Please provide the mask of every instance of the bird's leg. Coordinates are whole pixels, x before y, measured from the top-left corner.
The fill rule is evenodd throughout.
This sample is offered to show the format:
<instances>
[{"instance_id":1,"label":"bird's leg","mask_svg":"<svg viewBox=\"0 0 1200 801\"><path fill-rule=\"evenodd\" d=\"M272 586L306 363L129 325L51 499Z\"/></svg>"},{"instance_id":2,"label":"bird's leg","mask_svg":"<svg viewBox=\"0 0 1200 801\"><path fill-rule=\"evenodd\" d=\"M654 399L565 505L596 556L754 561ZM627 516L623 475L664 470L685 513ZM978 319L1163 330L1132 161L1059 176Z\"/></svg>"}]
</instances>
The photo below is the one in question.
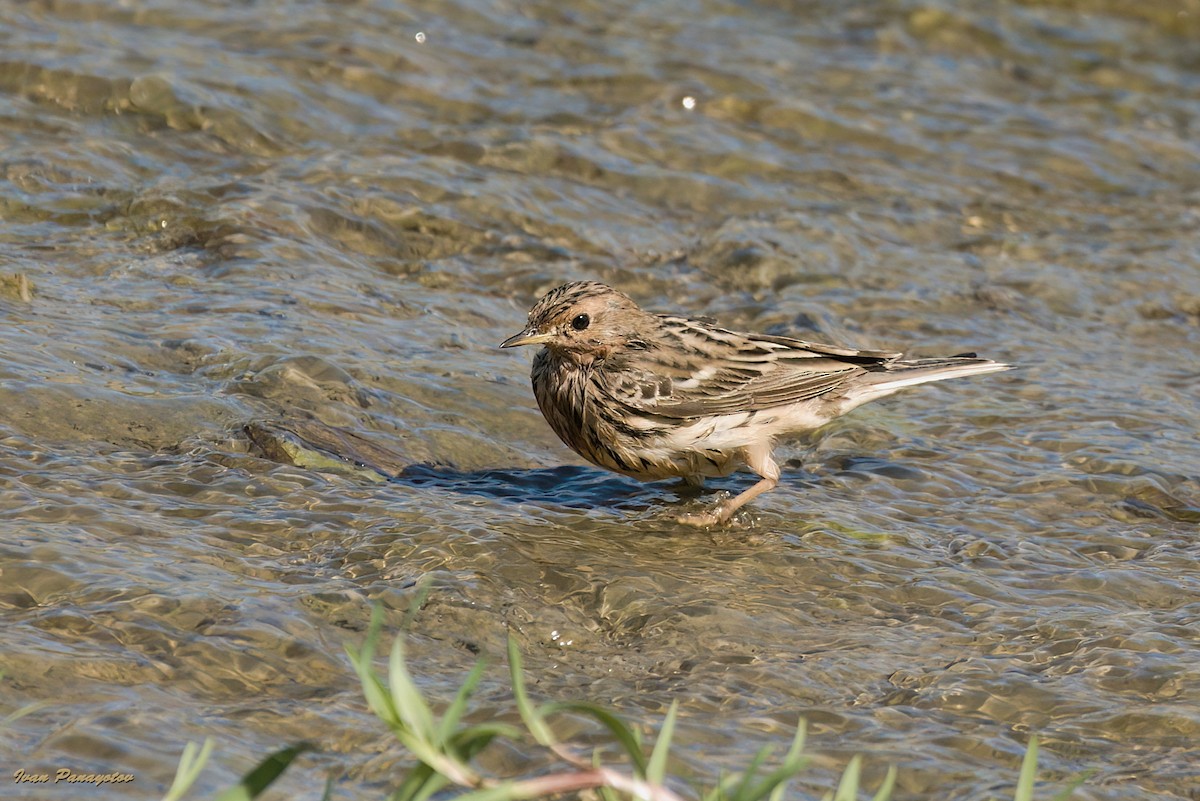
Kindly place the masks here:
<instances>
[{"instance_id":1,"label":"bird's leg","mask_svg":"<svg viewBox=\"0 0 1200 801\"><path fill-rule=\"evenodd\" d=\"M679 523L698 526L709 526L723 524L741 507L755 498L777 486L781 470L772 457L772 443L767 439L743 449L743 458L747 467L761 477L760 481L730 500L722 504L712 511L701 514L683 515L678 518Z\"/></svg>"}]
</instances>

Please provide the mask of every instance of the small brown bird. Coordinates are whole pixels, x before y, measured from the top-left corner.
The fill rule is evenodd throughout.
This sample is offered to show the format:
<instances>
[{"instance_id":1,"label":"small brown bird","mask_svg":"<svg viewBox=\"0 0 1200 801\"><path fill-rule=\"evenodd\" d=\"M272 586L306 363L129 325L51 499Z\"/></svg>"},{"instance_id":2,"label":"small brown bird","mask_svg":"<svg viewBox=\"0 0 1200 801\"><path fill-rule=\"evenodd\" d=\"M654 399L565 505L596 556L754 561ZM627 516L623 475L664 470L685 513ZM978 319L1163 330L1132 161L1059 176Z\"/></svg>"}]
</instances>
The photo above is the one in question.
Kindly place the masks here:
<instances>
[{"instance_id":1,"label":"small brown bird","mask_svg":"<svg viewBox=\"0 0 1200 801\"><path fill-rule=\"evenodd\" d=\"M678 477L698 487L706 476L725 476L744 466L761 477L756 484L708 513L680 517L679 522L702 526L725 523L738 508L777 485L781 470L772 457L773 442L782 435L816 428L862 404L916 384L1009 369L1008 365L968 355L903 361L900 353L848 348L768 335L734 332L697 319L644 312L624 293L597 282L572 282L550 291L531 308L526 329L504 341L500 346L545 345L534 359L531 376L534 393L546 421L565 444L591 463L643 481Z\"/></svg>"}]
</instances>

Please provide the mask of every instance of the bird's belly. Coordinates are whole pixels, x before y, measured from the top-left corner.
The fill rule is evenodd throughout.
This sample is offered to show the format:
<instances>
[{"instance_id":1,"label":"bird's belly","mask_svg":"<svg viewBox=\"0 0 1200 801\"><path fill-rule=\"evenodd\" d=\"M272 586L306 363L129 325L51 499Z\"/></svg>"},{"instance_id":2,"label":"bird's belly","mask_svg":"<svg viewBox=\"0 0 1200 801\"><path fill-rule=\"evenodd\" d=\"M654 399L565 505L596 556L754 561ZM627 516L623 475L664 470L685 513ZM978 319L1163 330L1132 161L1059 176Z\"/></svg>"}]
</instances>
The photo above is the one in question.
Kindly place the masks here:
<instances>
[{"instance_id":1,"label":"bird's belly","mask_svg":"<svg viewBox=\"0 0 1200 801\"><path fill-rule=\"evenodd\" d=\"M693 448L682 450L666 447L654 442L622 443L618 438L593 449L583 450L577 449L578 453L597 466L643 481L653 481L674 478L694 479L702 477L715 477L724 476L736 471L743 464L740 451L725 451Z\"/></svg>"},{"instance_id":2,"label":"bird's belly","mask_svg":"<svg viewBox=\"0 0 1200 801\"><path fill-rule=\"evenodd\" d=\"M732 433L740 421L717 418L700 422L665 420L661 418L623 417L618 420L586 408L583 414L545 414L560 439L578 454L597 466L644 481L680 478L719 477L735 472L742 464L741 449L752 441L746 432ZM732 419L746 415L731 415Z\"/></svg>"},{"instance_id":3,"label":"bird's belly","mask_svg":"<svg viewBox=\"0 0 1200 801\"><path fill-rule=\"evenodd\" d=\"M660 419L627 420L634 433L624 433L613 430L597 432L598 438L606 445L595 454L581 454L600 466L644 480L655 480L675 477L690 478L726 476L744 465L742 453L745 448L771 434L754 425L757 416L749 412L688 420L664 422Z\"/></svg>"}]
</instances>

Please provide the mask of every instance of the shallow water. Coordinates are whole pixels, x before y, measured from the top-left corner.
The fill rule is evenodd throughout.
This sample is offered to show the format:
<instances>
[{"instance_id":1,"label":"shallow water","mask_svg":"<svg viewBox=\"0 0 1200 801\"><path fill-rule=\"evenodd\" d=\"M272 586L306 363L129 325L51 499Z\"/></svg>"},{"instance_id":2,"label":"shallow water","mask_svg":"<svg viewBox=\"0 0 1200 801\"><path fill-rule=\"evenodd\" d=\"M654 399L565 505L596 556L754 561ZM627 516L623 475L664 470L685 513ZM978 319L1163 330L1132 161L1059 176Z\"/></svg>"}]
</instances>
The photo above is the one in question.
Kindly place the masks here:
<instances>
[{"instance_id":1,"label":"shallow water","mask_svg":"<svg viewBox=\"0 0 1200 801\"><path fill-rule=\"evenodd\" d=\"M448 700L479 651L498 658L481 689L479 717L512 713L501 657L506 631L517 635L538 697L595 699L646 722L680 701L679 772L702 783L786 738L803 715L818 759L795 795L818 795L855 752L864 754L869 785L896 763L901 798L1008 798L1029 733L1041 735L1045 778L1094 771L1077 799L1195 799L1200 782L1200 439L1200 5L1195 2L747 3L123 3L44 0L0 5L0 273L0 394L2 714L34 700L49 705L2 732L0 768L133 772L134 784L87 790L92 798L160 797L185 743L213 735L220 745L200 789L223 788L269 750L308 737L323 748L289 772L277 797L317 798L327 772L339 776L338 797L379 798L406 762L365 711L341 645L358 643L374 602L396 628L422 577L433 586L410 639L413 669L432 698ZM650 308L713 315L725 325L937 356L971 349L1021 366L1011 373L927 386L870 406L784 449L785 480L728 530L696 532L670 522L679 510L713 502L583 467L542 423L528 386L528 355L496 350L541 291L573 278L605 279ZM247 421L307 419L349 430L403 454L416 467L391 483L315 472L266 460L241 433ZM1 792L60 799L78 789L6 787ZM491 756L496 767L540 758L531 750Z\"/></svg>"}]
</instances>

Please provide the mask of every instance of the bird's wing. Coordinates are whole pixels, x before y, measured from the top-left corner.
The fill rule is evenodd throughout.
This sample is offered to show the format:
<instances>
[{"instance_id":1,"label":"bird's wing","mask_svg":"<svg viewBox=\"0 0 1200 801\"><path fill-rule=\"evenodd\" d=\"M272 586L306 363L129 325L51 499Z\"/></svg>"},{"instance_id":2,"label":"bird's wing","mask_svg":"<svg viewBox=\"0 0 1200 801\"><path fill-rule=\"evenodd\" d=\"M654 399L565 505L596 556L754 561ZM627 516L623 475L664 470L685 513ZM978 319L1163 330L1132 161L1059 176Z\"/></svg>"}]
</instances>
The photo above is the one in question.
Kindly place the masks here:
<instances>
[{"instance_id":1,"label":"bird's wing","mask_svg":"<svg viewBox=\"0 0 1200 801\"><path fill-rule=\"evenodd\" d=\"M899 357L900 353L861 350L772 336L743 334L718 328L701 321L674 317L660 317L659 337L635 344L621 357L609 360L595 375L605 394L640 413L678 419L759 410L792 404L824 395L844 385L848 380L867 371L880 368Z\"/></svg>"}]
</instances>

